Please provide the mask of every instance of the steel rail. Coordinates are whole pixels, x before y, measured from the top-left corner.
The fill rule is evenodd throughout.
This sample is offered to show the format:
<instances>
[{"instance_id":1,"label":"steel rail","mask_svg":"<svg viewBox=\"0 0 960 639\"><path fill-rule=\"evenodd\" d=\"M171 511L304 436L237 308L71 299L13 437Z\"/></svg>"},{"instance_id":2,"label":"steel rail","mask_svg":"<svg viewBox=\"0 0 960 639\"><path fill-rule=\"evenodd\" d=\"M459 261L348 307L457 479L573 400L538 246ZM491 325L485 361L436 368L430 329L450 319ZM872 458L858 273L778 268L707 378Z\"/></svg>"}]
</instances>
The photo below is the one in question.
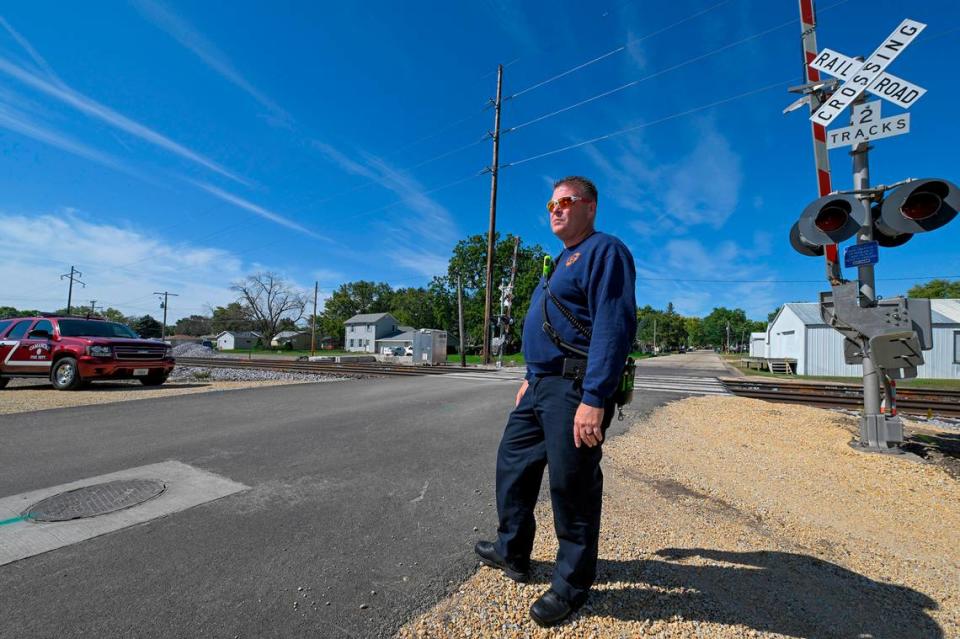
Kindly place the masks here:
<instances>
[{"instance_id":1,"label":"steel rail","mask_svg":"<svg viewBox=\"0 0 960 639\"><path fill-rule=\"evenodd\" d=\"M722 379L726 389L738 396L760 399L767 401L802 404L824 407L847 408L858 409L862 404L862 391L853 386L826 385L765 382L758 383L750 381ZM898 413L921 415L933 414L954 417L960 416L960 394L950 391L943 391L939 389L912 389L912 392L898 392L896 406Z\"/></svg>"},{"instance_id":2,"label":"steel rail","mask_svg":"<svg viewBox=\"0 0 960 639\"><path fill-rule=\"evenodd\" d=\"M806 392L819 393L863 393L860 385L835 382L808 382L762 379L721 378L722 382L730 387L771 388L781 388L791 391L801 390ZM897 387L897 399L906 398L913 399L926 398L937 400L954 400L960 403L960 390L914 387Z\"/></svg>"}]
</instances>

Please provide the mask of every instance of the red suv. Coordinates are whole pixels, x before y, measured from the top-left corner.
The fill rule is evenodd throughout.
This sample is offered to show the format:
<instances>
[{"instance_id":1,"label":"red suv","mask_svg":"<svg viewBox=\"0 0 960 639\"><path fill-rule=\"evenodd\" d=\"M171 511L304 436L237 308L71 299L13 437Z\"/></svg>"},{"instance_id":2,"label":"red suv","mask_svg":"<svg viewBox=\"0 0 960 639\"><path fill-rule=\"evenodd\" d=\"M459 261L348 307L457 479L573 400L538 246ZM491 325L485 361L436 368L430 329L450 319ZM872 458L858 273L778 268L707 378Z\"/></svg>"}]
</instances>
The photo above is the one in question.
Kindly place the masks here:
<instances>
[{"instance_id":1,"label":"red suv","mask_svg":"<svg viewBox=\"0 0 960 639\"><path fill-rule=\"evenodd\" d=\"M0 388L5 387L11 377L48 377L57 390L75 390L91 380L120 379L138 379L146 386L162 385L175 365L170 346L163 342L140 338L129 326L101 319L69 316L46 316L0 320Z\"/></svg>"}]
</instances>

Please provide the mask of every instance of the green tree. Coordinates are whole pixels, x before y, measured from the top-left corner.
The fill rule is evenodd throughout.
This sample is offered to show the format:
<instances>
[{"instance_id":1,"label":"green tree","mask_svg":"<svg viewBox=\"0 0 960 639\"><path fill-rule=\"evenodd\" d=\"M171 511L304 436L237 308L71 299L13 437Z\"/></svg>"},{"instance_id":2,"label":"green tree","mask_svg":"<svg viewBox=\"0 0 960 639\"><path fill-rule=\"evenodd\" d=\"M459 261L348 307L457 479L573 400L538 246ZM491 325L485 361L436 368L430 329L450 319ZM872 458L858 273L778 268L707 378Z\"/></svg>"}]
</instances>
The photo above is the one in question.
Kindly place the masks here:
<instances>
[{"instance_id":1,"label":"green tree","mask_svg":"<svg viewBox=\"0 0 960 639\"><path fill-rule=\"evenodd\" d=\"M224 307L218 306L212 310L211 328L211 332L215 334L225 331L245 331L252 330L252 325L251 318L244 307L238 302L233 302Z\"/></svg>"},{"instance_id":2,"label":"green tree","mask_svg":"<svg viewBox=\"0 0 960 639\"><path fill-rule=\"evenodd\" d=\"M464 303L465 343L477 349L482 343L484 311L487 245L486 235L474 235L458 242L454 248L449 262L447 275L442 282L448 300L452 299L453 317L452 326L445 328L448 332L456 334L456 297L458 276L462 277ZM512 345L514 349L518 347L524 318L528 309L530 298L542 275L542 262L545 251L538 245L524 246L521 241L517 253L517 269L514 286L511 316L514 321L511 332L516 338ZM494 288L492 314L498 313L501 287L505 282L509 282L514 245L514 236L508 234L503 240L498 233L495 238L492 280Z\"/></svg>"},{"instance_id":3,"label":"green tree","mask_svg":"<svg viewBox=\"0 0 960 639\"><path fill-rule=\"evenodd\" d=\"M175 334L198 336L207 335L213 332L213 318L202 315L194 314L187 317L179 319L176 323L174 329Z\"/></svg>"},{"instance_id":4,"label":"green tree","mask_svg":"<svg viewBox=\"0 0 960 639\"><path fill-rule=\"evenodd\" d=\"M335 290L331 296L325 301L323 312L320 316L320 332L324 335L335 336L341 341L344 337L344 322L354 315L361 314L390 312L394 296L392 288L386 283L361 280L343 284Z\"/></svg>"},{"instance_id":5,"label":"green tree","mask_svg":"<svg viewBox=\"0 0 960 639\"><path fill-rule=\"evenodd\" d=\"M685 319L675 311L672 303L668 303L666 310L662 311L647 305L637 310L638 327L636 340L641 350L652 351L655 345L658 351L673 350L687 343L687 330Z\"/></svg>"},{"instance_id":6,"label":"green tree","mask_svg":"<svg viewBox=\"0 0 960 639\"><path fill-rule=\"evenodd\" d=\"M704 337L707 344L725 349L747 343L750 332L757 332L765 329L765 323L748 319L742 309L729 309L722 307L717 307L707 316L703 320L703 327ZM729 326L729 345L727 339L727 326Z\"/></svg>"},{"instance_id":7,"label":"green tree","mask_svg":"<svg viewBox=\"0 0 960 639\"><path fill-rule=\"evenodd\" d=\"M906 297L915 298L952 299L960 298L960 281L951 281L943 279L935 279L923 284L918 284L909 289Z\"/></svg>"},{"instance_id":8,"label":"green tree","mask_svg":"<svg viewBox=\"0 0 960 639\"><path fill-rule=\"evenodd\" d=\"M99 313L100 316L110 321L121 323L126 323L127 317L120 311L112 307L109 307Z\"/></svg>"},{"instance_id":9,"label":"green tree","mask_svg":"<svg viewBox=\"0 0 960 639\"><path fill-rule=\"evenodd\" d=\"M402 325L412 326L416 328L441 328L436 322L437 318L434 311L433 297L429 289L421 288L402 288L394 291L390 312L395 316Z\"/></svg>"},{"instance_id":10,"label":"green tree","mask_svg":"<svg viewBox=\"0 0 960 639\"><path fill-rule=\"evenodd\" d=\"M136 320L131 326L142 338L159 338L162 334L162 324L150 315L144 315Z\"/></svg>"},{"instance_id":11,"label":"green tree","mask_svg":"<svg viewBox=\"0 0 960 639\"><path fill-rule=\"evenodd\" d=\"M706 342L703 330L703 319L696 317L689 317L684 318L684 322L688 337L688 345L695 347L702 347L706 345Z\"/></svg>"}]
</instances>

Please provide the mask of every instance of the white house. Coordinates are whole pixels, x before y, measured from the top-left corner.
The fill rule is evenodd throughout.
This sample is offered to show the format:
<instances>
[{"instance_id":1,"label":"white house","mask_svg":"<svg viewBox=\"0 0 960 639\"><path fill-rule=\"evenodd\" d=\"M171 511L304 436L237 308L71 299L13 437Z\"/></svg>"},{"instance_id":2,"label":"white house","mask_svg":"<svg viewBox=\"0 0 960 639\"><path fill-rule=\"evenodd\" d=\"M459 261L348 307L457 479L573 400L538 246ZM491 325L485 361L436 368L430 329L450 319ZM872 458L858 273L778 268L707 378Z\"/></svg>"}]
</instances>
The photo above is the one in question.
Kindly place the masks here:
<instances>
[{"instance_id":1,"label":"white house","mask_svg":"<svg viewBox=\"0 0 960 639\"><path fill-rule=\"evenodd\" d=\"M251 331L223 331L216 336L216 342L218 350L252 349L262 337L259 333Z\"/></svg>"},{"instance_id":2,"label":"white house","mask_svg":"<svg viewBox=\"0 0 960 639\"><path fill-rule=\"evenodd\" d=\"M762 345L766 354L757 357L796 359L796 374L822 376L846 376L857 377L862 375L862 366L845 364L842 335L824 322L820 316L819 303L789 303L784 305L767 328L766 343ZM928 379L960 379L960 299L931 299L933 338L933 349L923 352L924 364L918 367L917 377ZM751 338L751 356L755 344Z\"/></svg>"},{"instance_id":3,"label":"white house","mask_svg":"<svg viewBox=\"0 0 960 639\"><path fill-rule=\"evenodd\" d=\"M377 313L375 314L359 314L352 317L345 322L345 331L344 348L348 351L373 353L377 352L377 340L400 333L404 330L413 330L409 327L401 327L397 319L389 313Z\"/></svg>"}]
</instances>

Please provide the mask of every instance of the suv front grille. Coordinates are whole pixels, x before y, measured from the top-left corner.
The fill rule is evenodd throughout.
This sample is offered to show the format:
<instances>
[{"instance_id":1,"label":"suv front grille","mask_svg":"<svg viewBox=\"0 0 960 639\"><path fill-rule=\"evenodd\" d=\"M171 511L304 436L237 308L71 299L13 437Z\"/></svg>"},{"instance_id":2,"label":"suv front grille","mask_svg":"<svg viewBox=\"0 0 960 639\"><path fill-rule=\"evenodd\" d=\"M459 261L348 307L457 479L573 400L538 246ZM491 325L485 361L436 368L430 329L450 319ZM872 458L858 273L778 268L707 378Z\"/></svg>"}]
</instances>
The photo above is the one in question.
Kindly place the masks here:
<instances>
[{"instance_id":1,"label":"suv front grille","mask_svg":"<svg viewBox=\"0 0 960 639\"><path fill-rule=\"evenodd\" d=\"M114 346L114 351L115 355L118 360L159 360L163 358L166 350L165 346Z\"/></svg>"}]
</instances>

